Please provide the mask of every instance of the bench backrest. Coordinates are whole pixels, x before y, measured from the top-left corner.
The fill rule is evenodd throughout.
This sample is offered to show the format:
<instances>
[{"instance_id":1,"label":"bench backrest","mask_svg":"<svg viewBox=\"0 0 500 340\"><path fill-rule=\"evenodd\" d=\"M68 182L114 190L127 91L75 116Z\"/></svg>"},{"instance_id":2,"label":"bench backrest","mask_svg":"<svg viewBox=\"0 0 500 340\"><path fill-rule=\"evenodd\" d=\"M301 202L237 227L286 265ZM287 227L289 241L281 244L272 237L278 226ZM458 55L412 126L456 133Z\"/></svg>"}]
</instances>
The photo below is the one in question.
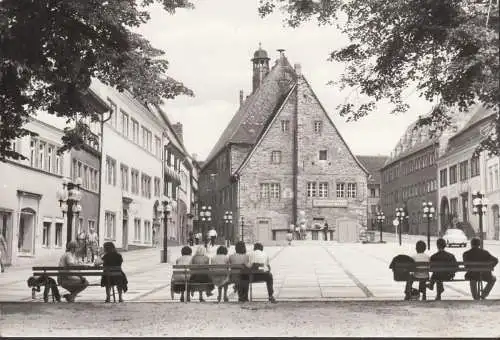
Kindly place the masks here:
<instances>
[{"instance_id":1,"label":"bench backrest","mask_svg":"<svg viewBox=\"0 0 500 340\"><path fill-rule=\"evenodd\" d=\"M251 268L246 267L245 265L225 264L207 264L203 265L173 265L173 272L176 273L203 274L224 273L228 273L237 274L243 271L250 273L254 271L258 271L259 268L264 266L262 265L255 265Z\"/></svg>"},{"instance_id":2,"label":"bench backrest","mask_svg":"<svg viewBox=\"0 0 500 340\"><path fill-rule=\"evenodd\" d=\"M121 275L121 266L89 266L77 265L75 266L58 267L54 266L36 266L32 267L33 272L33 276L60 276L73 275L94 276L102 275L107 276L117 276Z\"/></svg>"},{"instance_id":3,"label":"bench backrest","mask_svg":"<svg viewBox=\"0 0 500 340\"><path fill-rule=\"evenodd\" d=\"M403 263L398 263L394 264L394 270L397 271L422 272L444 272L448 271L459 272L463 272L467 271L476 272L493 271L495 264L491 262L474 262L468 261L466 262L425 262Z\"/></svg>"}]
</instances>

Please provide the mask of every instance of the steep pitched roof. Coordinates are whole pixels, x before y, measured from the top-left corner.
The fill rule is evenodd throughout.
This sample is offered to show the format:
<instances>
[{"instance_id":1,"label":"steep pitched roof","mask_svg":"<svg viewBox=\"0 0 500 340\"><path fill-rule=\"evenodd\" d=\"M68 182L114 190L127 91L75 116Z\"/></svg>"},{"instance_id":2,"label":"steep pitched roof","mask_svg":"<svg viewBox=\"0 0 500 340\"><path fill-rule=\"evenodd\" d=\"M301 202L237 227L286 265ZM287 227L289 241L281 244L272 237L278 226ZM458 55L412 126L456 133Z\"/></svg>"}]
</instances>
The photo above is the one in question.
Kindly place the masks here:
<instances>
[{"instance_id":1,"label":"steep pitched roof","mask_svg":"<svg viewBox=\"0 0 500 340\"><path fill-rule=\"evenodd\" d=\"M371 181L377 183L381 182L380 170L384 165L386 161L388 158L388 156L356 156L358 159L365 167L369 172L371 176Z\"/></svg>"},{"instance_id":2,"label":"steep pitched roof","mask_svg":"<svg viewBox=\"0 0 500 340\"><path fill-rule=\"evenodd\" d=\"M251 144L255 143L267 120L279 104L280 97L280 86L278 82L285 74L295 76L294 69L283 55L275 64L263 80L262 84L245 101L235 114L204 162L204 165L208 165L215 156L227 145L231 143L246 143ZM287 91L294 85L291 81L287 86Z\"/></svg>"},{"instance_id":3,"label":"steep pitched roof","mask_svg":"<svg viewBox=\"0 0 500 340\"><path fill-rule=\"evenodd\" d=\"M340 139L344 144L346 148L351 155L362 170L367 174L369 174L369 172L365 167L352 152L347 144L341 135L325 109L317 97L307 80L303 75L300 75L289 90L285 97L280 96L279 106L277 106L273 113L268 119L257 139L256 142L241 164L235 172L236 175L238 175L248 162L254 153L256 149L260 144L266 135L270 128L289 99L293 96L297 96L297 91L293 91L302 84L299 84L299 79L303 80L303 84L308 87L320 106L323 112L326 116L331 125L335 130Z\"/></svg>"}]
</instances>

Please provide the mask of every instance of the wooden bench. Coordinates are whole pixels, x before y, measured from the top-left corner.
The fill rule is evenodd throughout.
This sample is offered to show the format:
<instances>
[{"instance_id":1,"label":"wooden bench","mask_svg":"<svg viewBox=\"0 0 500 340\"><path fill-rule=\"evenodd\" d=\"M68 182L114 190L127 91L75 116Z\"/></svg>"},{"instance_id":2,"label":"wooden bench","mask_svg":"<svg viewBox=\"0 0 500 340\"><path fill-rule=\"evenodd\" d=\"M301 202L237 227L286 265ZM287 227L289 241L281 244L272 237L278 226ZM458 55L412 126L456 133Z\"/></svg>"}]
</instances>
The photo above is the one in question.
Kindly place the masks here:
<instances>
[{"instance_id":1,"label":"wooden bench","mask_svg":"<svg viewBox=\"0 0 500 340\"><path fill-rule=\"evenodd\" d=\"M463 272L489 272L493 271L495 264L491 262L469 262L425 262L403 263L395 263L393 271L398 273L401 277L412 277L414 273L426 273L429 278L423 279L413 278L414 281L422 281L429 282L432 273L445 273L454 272L455 276L451 279L447 280L439 280L443 282L452 282L471 281L464 278L457 278L456 273ZM478 281L478 291L481 296L483 288L482 285L482 281ZM406 282L408 279L397 279L395 274L395 281ZM426 291L423 291L423 297L426 298Z\"/></svg>"},{"instance_id":2,"label":"wooden bench","mask_svg":"<svg viewBox=\"0 0 500 340\"><path fill-rule=\"evenodd\" d=\"M56 282L58 286L60 286L56 277L63 276L80 276L84 277L95 276L102 276L106 277L109 284L111 287L111 276L121 276L121 266L109 266L105 267L101 266L92 266L78 265L76 266L61 267L53 266L40 266L32 267L33 273L32 277L38 278L42 278L42 284L46 289L50 289L50 284L47 278L53 278ZM113 294L113 301L116 302L116 299L114 286L112 286ZM89 286L100 286L100 282L98 283L89 284ZM54 296L52 296L52 300L54 303ZM48 302L47 298L44 302Z\"/></svg>"},{"instance_id":3,"label":"wooden bench","mask_svg":"<svg viewBox=\"0 0 500 340\"><path fill-rule=\"evenodd\" d=\"M193 283L189 282L191 276L196 274L224 276L225 275L229 276L229 280L228 284L239 282L234 277L243 274L249 275L249 301L252 301L252 283L257 283L253 281L253 274L263 273L258 269L264 265L254 265L251 269L244 265L207 264L209 265L173 265L173 273L172 277L177 276L183 276L183 280L171 281L171 298L174 299L174 284L183 283L185 287L185 291L187 295L188 289L198 285L202 287L207 283ZM201 289L189 289L196 291ZM183 300L187 303L188 299Z\"/></svg>"}]
</instances>

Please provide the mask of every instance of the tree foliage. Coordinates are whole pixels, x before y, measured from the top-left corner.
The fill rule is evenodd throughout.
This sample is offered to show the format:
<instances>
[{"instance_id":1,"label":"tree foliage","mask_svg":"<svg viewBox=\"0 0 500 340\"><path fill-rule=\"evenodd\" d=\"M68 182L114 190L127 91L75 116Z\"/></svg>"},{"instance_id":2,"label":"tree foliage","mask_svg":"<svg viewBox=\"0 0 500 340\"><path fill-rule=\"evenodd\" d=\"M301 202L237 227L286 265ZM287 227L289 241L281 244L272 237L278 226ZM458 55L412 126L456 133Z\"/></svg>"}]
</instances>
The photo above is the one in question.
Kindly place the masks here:
<instances>
[{"instance_id":1,"label":"tree foliage","mask_svg":"<svg viewBox=\"0 0 500 340\"><path fill-rule=\"evenodd\" d=\"M350 120L356 120L377 109L377 103L385 99L394 104L394 113L407 111L408 107L403 91L415 83L419 95L438 103L427 117L420 120L419 125L432 124L440 131L451 123L454 110L466 110L476 103L481 103L497 114L489 136L483 140L480 148L485 149L496 155L500 155L500 122L498 114L499 95L499 21L497 1L434 0L260 0L259 14L265 16L278 9L286 14L285 23L294 28L306 21L315 20L322 25L334 25L350 39L350 44L331 53L329 60L345 63L346 68L339 82L341 88L349 87L368 97L368 102L358 103L348 100L339 106L340 114Z\"/></svg>"},{"instance_id":2,"label":"tree foliage","mask_svg":"<svg viewBox=\"0 0 500 340\"><path fill-rule=\"evenodd\" d=\"M76 143L81 142L88 128L77 121L89 116L95 121L100 119L88 106L82 95L88 91L92 78L96 78L105 84L114 87L120 91L129 90L138 99L145 103L160 104L164 98L173 98L180 94L193 95L192 91L167 75L168 61L164 59L164 52L155 48L143 37L131 30L149 21L148 6L159 2L167 12L174 14L177 9L194 7L189 0L68 0L0 0L0 161L8 158L21 159L25 157L12 149L12 140L31 133L24 126L37 111L44 111L67 119L74 127L65 130L64 150L71 148Z\"/></svg>"}]
</instances>

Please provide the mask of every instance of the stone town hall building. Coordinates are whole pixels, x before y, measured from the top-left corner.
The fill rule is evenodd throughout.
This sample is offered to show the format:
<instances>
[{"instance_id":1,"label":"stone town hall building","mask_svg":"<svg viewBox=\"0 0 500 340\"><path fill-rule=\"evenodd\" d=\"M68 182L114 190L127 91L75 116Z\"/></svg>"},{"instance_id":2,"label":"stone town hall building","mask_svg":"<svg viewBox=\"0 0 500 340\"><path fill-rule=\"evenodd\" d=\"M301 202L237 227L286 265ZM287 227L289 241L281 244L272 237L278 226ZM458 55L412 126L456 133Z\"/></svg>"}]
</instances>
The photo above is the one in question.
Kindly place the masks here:
<instances>
[{"instance_id":1,"label":"stone town hall building","mask_svg":"<svg viewBox=\"0 0 500 340\"><path fill-rule=\"evenodd\" d=\"M200 226L205 232L210 224L217 228L220 239L227 238L234 242L243 236L246 242L268 242L285 240L288 229L305 224L307 239L324 239L324 233L318 230L328 223L328 239L343 241L357 241L360 226L366 226L367 216L367 171L353 154L338 131L301 71L300 65L291 66L282 49L273 67L269 67L268 53L260 48L253 55L253 92L244 100L240 90L240 107L224 131L203 165L200 176L200 205L212 208L212 221ZM233 224L224 223L224 213L231 211L233 216Z\"/></svg>"}]
</instances>

